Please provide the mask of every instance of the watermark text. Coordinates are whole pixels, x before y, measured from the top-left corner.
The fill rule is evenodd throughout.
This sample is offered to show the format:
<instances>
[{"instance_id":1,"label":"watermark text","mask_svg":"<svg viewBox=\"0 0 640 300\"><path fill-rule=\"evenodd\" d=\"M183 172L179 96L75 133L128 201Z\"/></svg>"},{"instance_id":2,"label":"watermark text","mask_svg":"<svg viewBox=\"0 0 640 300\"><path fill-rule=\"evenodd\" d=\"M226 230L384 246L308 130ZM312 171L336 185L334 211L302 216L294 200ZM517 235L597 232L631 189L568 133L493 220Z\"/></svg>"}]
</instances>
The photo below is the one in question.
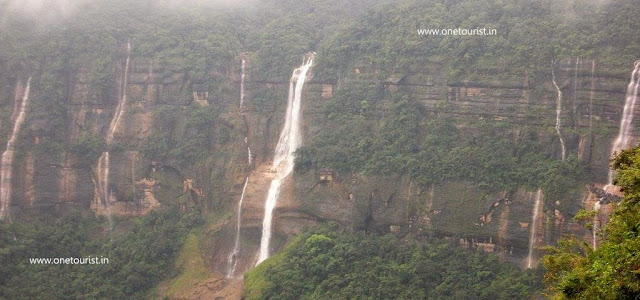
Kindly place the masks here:
<instances>
[{"instance_id":1,"label":"watermark text","mask_svg":"<svg viewBox=\"0 0 640 300\"><path fill-rule=\"evenodd\" d=\"M109 263L109 259L105 257L99 256L101 257L94 257L88 256L90 257L80 257L82 258L74 257L66 257L44 258L29 258L30 264L55 265L96 265L107 264Z\"/></svg>"},{"instance_id":2,"label":"watermark text","mask_svg":"<svg viewBox=\"0 0 640 300\"><path fill-rule=\"evenodd\" d=\"M492 28L477 27L475 28L454 28L432 29L417 29L418 35L425 36L492 36L497 35L497 30Z\"/></svg>"}]
</instances>

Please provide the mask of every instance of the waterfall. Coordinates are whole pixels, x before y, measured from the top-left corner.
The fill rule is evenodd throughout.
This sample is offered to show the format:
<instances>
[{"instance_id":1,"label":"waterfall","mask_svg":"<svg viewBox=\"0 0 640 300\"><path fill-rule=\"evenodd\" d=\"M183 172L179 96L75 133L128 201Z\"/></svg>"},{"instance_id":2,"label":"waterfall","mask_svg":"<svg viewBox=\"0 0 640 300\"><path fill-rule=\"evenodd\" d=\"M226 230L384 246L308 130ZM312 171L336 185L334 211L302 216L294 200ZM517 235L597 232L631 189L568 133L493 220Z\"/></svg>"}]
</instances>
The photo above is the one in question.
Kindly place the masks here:
<instances>
[{"instance_id":1,"label":"waterfall","mask_svg":"<svg viewBox=\"0 0 640 300\"><path fill-rule=\"evenodd\" d=\"M574 116L577 116L577 106L578 96L577 98L579 84L578 83L578 75L579 67L580 69L582 63L580 58L576 58L576 60L574 68L574 81L573 92L572 111ZM574 123L577 129L577 127L578 121L574 122Z\"/></svg>"},{"instance_id":2,"label":"waterfall","mask_svg":"<svg viewBox=\"0 0 640 300\"><path fill-rule=\"evenodd\" d=\"M107 137L107 142L109 145L112 141L115 133L117 129L125 108L127 97L126 91L127 93L128 74L130 59L130 52L131 48L130 43L127 43L127 57L125 65L123 82L122 91L122 96L116 108L116 112L110 124L110 125Z\"/></svg>"},{"instance_id":3,"label":"waterfall","mask_svg":"<svg viewBox=\"0 0 640 300\"><path fill-rule=\"evenodd\" d=\"M632 73L630 82L627 88L625 104L620 122L619 132L617 137L612 144L611 151L610 151L612 158L620 151L629 147L632 137L632 125L634 114L635 106L638 99L638 91L640 84L640 61L636 61L634 64L634 69ZM615 174L615 170L609 170L608 177L608 183L604 188L605 191L612 192L614 187L613 184L613 179Z\"/></svg>"},{"instance_id":4,"label":"waterfall","mask_svg":"<svg viewBox=\"0 0 640 300\"><path fill-rule=\"evenodd\" d=\"M247 152L248 164L251 165L253 159L252 154L249 143L248 142L248 137L245 136L244 140L246 145L247 145Z\"/></svg>"},{"instance_id":5,"label":"waterfall","mask_svg":"<svg viewBox=\"0 0 640 300\"><path fill-rule=\"evenodd\" d=\"M108 186L109 184L108 180L109 178L109 160L110 156L108 151L103 152L98 161L97 169L98 177L99 190L106 209L106 210L110 231L113 227L113 222L110 209L110 203Z\"/></svg>"},{"instance_id":6,"label":"waterfall","mask_svg":"<svg viewBox=\"0 0 640 300\"><path fill-rule=\"evenodd\" d=\"M555 129L560 141L561 145L562 152L561 157L563 162L566 158L566 150L564 140L560 131L561 127L562 102L562 92L557 84L555 80L555 75L553 67L553 60L552 63L552 70L551 68L552 76L552 82L557 92L556 118Z\"/></svg>"},{"instance_id":7,"label":"waterfall","mask_svg":"<svg viewBox=\"0 0 640 300\"><path fill-rule=\"evenodd\" d=\"M241 111L244 107L244 102L245 94L244 90L245 80L245 66L246 64L245 59L242 59L241 62L241 71L240 90L240 105L239 107Z\"/></svg>"},{"instance_id":8,"label":"waterfall","mask_svg":"<svg viewBox=\"0 0 640 300\"><path fill-rule=\"evenodd\" d=\"M591 73L590 84L590 88L589 109L589 126L592 131L593 125L593 103L595 87L594 75L595 73L596 64L595 60L592 60Z\"/></svg>"},{"instance_id":9,"label":"waterfall","mask_svg":"<svg viewBox=\"0 0 640 300\"><path fill-rule=\"evenodd\" d=\"M104 203L106 210L107 217L109 222L110 230L113 228L113 220L112 220L110 204L112 196L109 189L110 159L110 155L108 151L103 152L99 159L97 166L98 182L102 200ZM108 129L106 141L108 146L112 143L114 136L126 107L128 75L130 60L131 45L128 41L127 46L127 55L121 88L122 94L116 107L116 111Z\"/></svg>"},{"instance_id":10,"label":"waterfall","mask_svg":"<svg viewBox=\"0 0 640 300\"><path fill-rule=\"evenodd\" d=\"M593 249L597 249L597 232L599 231L600 223L598 216L599 211L600 207L600 202L596 201L594 205L594 209L595 213L593 221L592 236Z\"/></svg>"},{"instance_id":11,"label":"waterfall","mask_svg":"<svg viewBox=\"0 0 640 300\"><path fill-rule=\"evenodd\" d=\"M4 217L9 215L9 207L11 199L11 189L12 171L15 145L19 132L26 117L26 111L30 90L31 77L29 77L27 84L23 92L23 95L14 124L12 133L10 139L8 140L6 149L2 155L0 167L0 219L4 219Z\"/></svg>"},{"instance_id":12,"label":"waterfall","mask_svg":"<svg viewBox=\"0 0 640 300\"><path fill-rule=\"evenodd\" d=\"M536 235L538 219L539 214L542 207L542 190L538 189L536 196L535 202L532 215L532 220L530 234L529 248L528 253L527 268L533 268L533 254L536 243L537 236Z\"/></svg>"},{"instance_id":13,"label":"waterfall","mask_svg":"<svg viewBox=\"0 0 640 300\"><path fill-rule=\"evenodd\" d=\"M244 198L249 178L247 177L244 184L240 200L238 204L237 214L236 235L233 252L228 256L227 278L231 278L234 276L238 260L240 249L240 239L241 221L242 205Z\"/></svg>"},{"instance_id":14,"label":"waterfall","mask_svg":"<svg viewBox=\"0 0 640 300\"><path fill-rule=\"evenodd\" d=\"M17 117L20 110L21 100L22 102L23 96L22 98L21 92L23 92L22 80L18 79L14 95L14 100L13 109L10 120L12 121L16 120Z\"/></svg>"},{"instance_id":15,"label":"waterfall","mask_svg":"<svg viewBox=\"0 0 640 300\"><path fill-rule=\"evenodd\" d=\"M240 249L240 237L242 210L242 205L244 200L245 194L249 179L249 177L247 177L244 184L241 195L238 205L237 212L236 235L235 240L234 247L233 251L229 254L227 264L227 278L231 278L234 276L237 265L239 259ZM240 95L240 112L244 117L244 104L245 92L244 88L245 76L245 59L242 59L241 68ZM248 164L251 165L252 161L251 151L249 145L247 136L245 136L244 141L247 146L248 154Z\"/></svg>"},{"instance_id":16,"label":"waterfall","mask_svg":"<svg viewBox=\"0 0 640 300\"><path fill-rule=\"evenodd\" d=\"M276 171L276 178L272 180L265 204L265 210L260 248L257 265L269 257L269 247L272 230L272 216L277 200L282 180L286 178L291 172L294 166L294 161L293 152L299 147L301 140L300 127L301 105L301 99L303 87L306 80L307 74L313 62L313 54L304 60L302 66L294 70L290 82L285 123L280 135L274 156L272 168Z\"/></svg>"}]
</instances>

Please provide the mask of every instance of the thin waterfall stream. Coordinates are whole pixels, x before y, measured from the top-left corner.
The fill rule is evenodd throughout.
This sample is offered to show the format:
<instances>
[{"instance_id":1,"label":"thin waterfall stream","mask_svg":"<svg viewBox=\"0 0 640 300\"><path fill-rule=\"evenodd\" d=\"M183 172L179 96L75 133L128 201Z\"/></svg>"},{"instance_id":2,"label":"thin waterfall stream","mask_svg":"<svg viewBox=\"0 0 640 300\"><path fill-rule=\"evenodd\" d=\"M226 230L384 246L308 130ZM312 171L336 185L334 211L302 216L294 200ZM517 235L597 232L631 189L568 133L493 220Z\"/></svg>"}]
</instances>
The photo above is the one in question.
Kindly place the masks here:
<instances>
[{"instance_id":1,"label":"thin waterfall stream","mask_svg":"<svg viewBox=\"0 0 640 300\"><path fill-rule=\"evenodd\" d=\"M533 210L531 227L530 234L528 254L527 263L527 268L533 268L533 258L534 250L536 246L538 221L538 217L540 213L542 206L542 190L539 188L536 194L535 202Z\"/></svg>"},{"instance_id":2,"label":"thin waterfall stream","mask_svg":"<svg viewBox=\"0 0 640 300\"><path fill-rule=\"evenodd\" d=\"M240 238L241 232L242 210L242 205L244 200L245 194L249 179L248 175L244 184L239 202L238 202L236 226L236 233L234 247L227 260L227 278L233 278L235 274L240 254ZM239 106L241 115L244 116L245 81L246 63L245 59L241 59L241 64L240 96L240 104ZM251 152L248 141L248 137L244 136L244 142L247 146L248 156L248 164L251 165L252 161Z\"/></svg>"},{"instance_id":3,"label":"thin waterfall stream","mask_svg":"<svg viewBox=\"0 0 640 300\"><path fill-rule=\"evenodd\" d=\"M237 214L236 235L235 240L234 247L233 251L229 254L228 261L227 274L227 278L231 278L234 277L239 257L240 251L240 234L241 226L242 210L242 206L249 178L247 177L244 184L240 200L238 204Z\"/></svg>"},{"instance_id":4,"label":"thin waterfall stream","mask_svg":"<svg viewBox=\"0 0 640 300\"><path fill-rule=\"evenodd\" d=\"M6 149L2 155L0 167L0 219L4 219L9 213L11 198L11 186L15 145L21 128L26 118L26 112L30 90L31 77L28 77L27 84L23 92L23 96L18 109L14 107L14 111L17 111L16 117L10 139L8 140Z\"/></svg>"},{"instance_id":5,"label":"thin waterfall stream","mask_svg":"<svg viewBox=\"0 0 640 300\"><path fill-rule=\"evenodd\" d=\"M556 120L555 129L561 144L561 158L563 162L566 158L566 149L564 140L561 131L562 122L561 118L562 112L562 100L563 94L561 90L557 84L555 78L555 74L553 66L553 61L552 63L552 67L551 71L552 75L552 82L557 92L556 115Z\"/></svg>"},{"instance_id":6,"label":"thin waterfall stream","mask_svg":"<svg viewBox=\"0 0 640 300\"><path fill-rule=\"evenodd\" d=\"M111 195L109 187L110 163L110 155L108 150L103 152L98 161L97 168L99 191L101 195L101 199L104 203L109 225L111 231L113 228L113 221L111 213ZM116 131L126 107L128 75L130 60L131 46L129 42L127 44L127 55L121 89L122 93L117 106L116 111L108 129L106 138L107 146L111 145Z\"/></svg>"}]
</instances>

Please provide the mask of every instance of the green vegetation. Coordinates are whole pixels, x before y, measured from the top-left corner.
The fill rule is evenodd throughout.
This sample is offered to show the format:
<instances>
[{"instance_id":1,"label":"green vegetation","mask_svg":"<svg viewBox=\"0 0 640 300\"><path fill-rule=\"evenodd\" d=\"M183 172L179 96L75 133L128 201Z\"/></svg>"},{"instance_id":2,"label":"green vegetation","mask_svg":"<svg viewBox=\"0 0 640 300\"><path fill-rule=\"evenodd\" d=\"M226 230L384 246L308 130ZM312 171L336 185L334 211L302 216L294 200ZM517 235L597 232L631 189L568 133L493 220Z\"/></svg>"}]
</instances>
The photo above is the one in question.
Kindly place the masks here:
<instances>
[{"instance_id":1,"label":"green vegetation","mask_svg":"<svg viewBox=\"0 0 640 300\"><path fill-rule=\"evenodd\" d=\"M32 220L28 223L0 224L0 299L80 299L84 298L99 299L145 299L150 290L161 280L176 273L173 262L187 235L192 229L202 224L201 216L196 212L182 213L172 209L164 212L152 212L127 228L126 232L103 236L100 227L104 220L72 218L64 219L52 219L44 218ZM60 258L75 257L80 258L89 257L107 257L110 263L102 265L42 265L30 264L29 258Z\"/></svg>"},{"instance_id":2,"label":"green vegetation","mask_svg":"<svg viewBox=\"0 0 640 300\"><path fill-rule=\"evenodd\" d=\"M158 129L141 143L141 152L147 157L158 160L174 162L179 166L184 168L195 165L209 157L217 141L224 142L225 137L216 131L217 126L218 109L211 106L201 106L197 104L193 104L184 109L174 106L161 106L154 111L153 126Z\"/></svg>"},{"instance_id":3,"label":"green vegetation","mask_svg":"<svg viewBox=\"0 0 640 300\"><path fill-rule=\"evenodd\" d=\"M449 84L465 81L493 82L511 79L514 74L527 74L531 88L527 93L534 102L540 99L550 79L551 62L572 57L593 58L606 67L603 76L625 74L640 50L636 29L640 27L640 7L631 1L559 0L420 0L281 0L259 1L250 5L186 4L171 0L87 0L62 16L53 9L36 16L10 8L11 1L0 2L0 66L4 73L23 79L34 75L27 121L19 139L17 157L34 148L38 166L58 166L64 154L73 154L73 167L91 168L107 145L98 132L103 131L117 97L125 44L130 42L137 82L142 81L140 67L150 65L162 87L163 99L143 100L146 91L133 90L130 104L140 115L154 110L152 131L141 141L116 141L108 147L113 151L137 150L162 166L148 177L157 180L155 193L164 206L177 205L206 210L229 209L233 182L242 168L232 141L241 141L239 121L230 121L233 111L225 111L238 95L231 75L237 75L239 53L247 53L252 87L248 102L257 116L254 124L277 124L286 90L256 88L256 81L286 82L306 51L319 51L312 73L316 82L339 83L332 98L319 104L324 118L319 124L308 124L310 135L296 155L296 172L309 172L327 167L342 173L410 175L411 181L423 187L453 181L470 181L480 188L461 191L462 196L445 203L452 210L465 206L467 226L489 202L479 194L488 191L544 188L545 201L570 206L570 199L588 178L586 167L574 156L561 163L546 134L554 136L544 109L525 112L545 124L526 124L514 129L508 121L460 116L446 89L429 91L441 97L436 107L425 107L417 94L407 89L392 90L381 82L420 72ZM352 235L321 230L304 234L282 252L247 274L247 298L489 298L508 299L535 296L538 274L518 270L490 256L431 241L422 244L363 234ZM39 219L29 223L0 224L0 298L107 298L144 299L159 281L176 274L174 260L181 248L178 267L188 268L169 285L169 295L189 287L189 282L207 276L192 229L200 225L200 215L170 210L134 220L141 222L108 238L101 235L94 219ZM616 161L627 195L606 231L608 240L593 253L577 240L565 240L546 261L556 297L588 297L622 298L638 292L638 214L634 164L638 155L628 152ZM111 260L109 266L29 266L28 257L55 257L103 255ZM497 28L497 37L419 36L416 29L469 28ZM12 99L2 98L0 140L3 148L10 129L4 121L10 117ZM184 178L194 179L207 199L197 203L183 189ZM192 103L193 90L211 95L209 107ZM596 121L592 134L607 135L606 121ZM255 138L272 134L252 127ZM574 144L579 132L566 129ZM71 140L72 127L84 133ZM456 234L474 233L464 226ZM270 140L255 143L267 146Z\"/></svg>"},{"instance_id":4,"label":"green vegetation","mask_svg":"<svg viewBox=\"0 0 640 300\"><path fill-rule=\"evenodd\" d=\"M106 150L107 146L104 140L92 135L85 134L74 142L71 146L70 152L74 154L78 157L78 161L83 165L89 167L96 163L102 152Z\"/></svg>"},{"instance_id":5,"label":"green vegetation","mask_svg":"<svg viewBox=\"0 0 640 300\"><path fill-rule=\"evenodd\" d=\"M180 274L176 278L172 279L166 292L167 296L172 297L180 293L185 293L196 284L207 278L211 277L212 273L205 263L198 242L199 238L199 234L191 233L186 238L186 240L176 260L176 267L180 270Z\"/></svg>"},{"instance_id":6,"label":"green vegetation","mask_svg":"<svg viewBox=\"0 0 640 300\"><path fill-rule=\"evenodd\" d=\"M543 258L544 265L547 270L545 278L550 288L552 299L636 299L640 292L640 148L636 148L624 151L613 160L613 166L617 173L615 184L621 187L624 194L622 201L616 205L610 220L603 229L602 239L595 250L590 245L576 237L565 237L557 247L548 247L549 254ZM582 211L576 218L581 221L587 222L587 227L592 229L593 212Z\"/></svg>"},{"instance_id":7,"label":"green vegetation","mask_svg":"<svg viewBox=\"0 0 640 300\"><path fill-rule=\"evenodd\" d=\"M484 79L488 70L507 70L518 72L528 71L536 85L549 78L551 61L569 57L594 57L612 67L627 71L640 49L640 44L634 36L634 29L640 26L638 19L630 16L637 15L639 8L630 1L609 1L604 5L598 1L586 0L573 1L568 5L566 1L548 0L522 0L505 2L500 0L472 0L438 1L411 0L379 6L372 12L365 15L340 32L322 41L318 49L319 57L316 72L322 79L334 79L349 76L354 67L374 68L378 78L385 79L396 73L405 73L427 63L434 63L442 66L442 72L450 81ZM417 29L434 29L455 28L472 29L477 27L497 29L497 36L422 36L417 33ZM491 76L500 79L500 74ZM509 78L507 73L501 78Z\"/></svg>"},{"instance_id":8,"label":"green vegetation","mask_svg":"<svg viewBox=\"0 0 640 300\"><path fill-rule=\"evenodd\" d=\"M326 123L322 124L323 131L311 138L308 145L298 150L296 159L297 171L304 172L311 169L330 168L343 173L360 172L375 174L409 174L421 185L435 184L453 180L469 180L484 188L512 190L523 186L532 190L542 186L550 200L562 199L583 182L586 172L582 163L573 156L563 162L545 153L545 146L541 144L535 127L524 127L514 139L509 123L489 120L462 120L446 113L429 114L406 92L389 92L374 84L353 83L343 86L325 106Z\"/></svg>"},{"instance_id":9,"label":"green vegetation","mask_svg":"<svg viewBox=\"0 0 640 300\"><path fill-rule=\"evenodd\" d=\"M428 241L424 243L398 240L392 236L338 233L333 230L321 229L303 233L282 252L265 261L245 275L245 299L527 299L536 294L539 287L539 275L532 271L523 272L516 267L499 261L496 256L462 249L447 243Z\"/></svg>"},{"instance_id":10,"label":"green vegetation","mask_svg":"<svg viewBox=\"0 0 640 300\"><path fill-rule=\"evenodd\" d=\"M545 130L535 125L524 125L514 134L510 123L488 119L474 120L455 113L454 103L447 100L446 93L434 111L427 112L408 88L394 92L386 90L381 82L390 78L421 72L423 65L435 66L428 73L436 72L449 83L462 80L493 81L508 80L514 74L528 72L533 88L531 97L540 98L544 83L550 81L551 61L571 57L594 57L611 67L606 72L626 73L640 48L631 28L640 26L638 18L625 22L617 16L638 13L638 7L626 1L611 1L605 5L592 1L574 1L570 7L560 1L542 0L509 2L488 0L480 1L459 0L442 3L438 1L407 1L379 6L339 32L320 43L314 75L322 80L342 82L332 99L323 104L326 118L319 133L311 137L308 145L297 152L297 172L326 168L331 168L344 173L358 172L379 174L408 173L423 185L455 180L469 180L485 188L513 190L520 185L532 190L544 187L547 201L566 199L589 179L585 166L574 157L560 163L539 133ZM416 29L471 28L497 28L498 36L419 36ZM566 135L576 135L567 128Z\"/></svg>"}]
</instances>

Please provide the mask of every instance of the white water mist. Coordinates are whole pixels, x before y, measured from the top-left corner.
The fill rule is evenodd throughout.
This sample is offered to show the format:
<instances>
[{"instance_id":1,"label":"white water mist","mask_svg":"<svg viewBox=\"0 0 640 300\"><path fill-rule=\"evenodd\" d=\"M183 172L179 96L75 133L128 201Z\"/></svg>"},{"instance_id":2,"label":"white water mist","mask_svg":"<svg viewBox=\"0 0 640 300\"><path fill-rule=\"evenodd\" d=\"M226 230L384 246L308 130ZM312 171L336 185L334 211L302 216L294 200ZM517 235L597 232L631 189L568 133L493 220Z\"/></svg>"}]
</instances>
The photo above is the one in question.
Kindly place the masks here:
<instances>
[{"instance_id":1,"label":"white water mist","mask_svg":"<svg viewBox=\"0 0 640 300\"><path fill-rule=\"evenodd\" d=\"M622 150L629 147L632 139L633 138L632 133L633 128L632 124L634 115L635 108L638 98L638 91L640 84L640 61L636 61L634 64L634 70L632 71L630 83L628 84L623 112L620 122L619 132L616 139L613 141L610 153L612 157ZM608 176L608 183L604 189L608 192L612 192L614 188L613 181L615 175L615 171L609 169Z\"/></svg>"},{"instance_id":2,"label":"white water mist","mask_svg":"<svg viewBox=\"0 0 640 300\"><path fill-rule=\"evenodd\" d=\"M257 265L268 258L270 254L269 249L272 230L272 223L273 211L276 205L282 181L290 174L294 166L294 160L293 153L299 146L301 142L300 124L301 112L301 99L303 87L306 80L307 74L313 62L313 56L309 56L304 62L303 65L293 71L290 83L285 123L280 135L278 143L276 147L272 168L276 173L276 179L272 180L268 193L265 205L265 214L264 214L262 235Z\"/></svg>"},{"instance_id":3,"label":"white water mist","mask_svg":"<svg viewBox=\"0 0 640 300\"><path fill-rule=\"evenodd\" d=\"M555 77L555 73L553 69L553 61L552 64L552 71L551 69L552 77L552 82L557 92L556 115L556 119L555 130L557 134L561 144L561 159L564 161L566 158L566 149L564 140L561 133L561 127L562 101L563 94L556 82Z\"/></svg>"},{"instance_id":4,"label":"white water mist","mask_svg":"<svg viewBox=\"0 0 640 300\"><path fill-rule=\"evenodd\" d=\"M11 199L11 191L12 171L15 147L15 144L21 128L26 118L26 113L30 90L31 77L29 77L27 84L23 92L22 100L20 103L19 109L13 108L17 112L11 136L7 143L6 149L2 155L0 167L0 219L3 219L10 214L9 210Z\"/></svg>"},{"instance_id":5,"label":"white water mist","mask_svg":"<svg viewBox=\"0 0 640 300\"><path fill-rule=\"evenodd\" d=\"M101 199L104 203L109 225L111 231L113 228L113 222L110 204L112 196L109 187L110 163L110 155L108 151L104 151L100 157L97 166L98 182ZM122 90L122 94L120 98L113 118L110 123L107 133L106 141L108 146L112 143L114 136L126 107L128 75L130 60L131 45L127 42L127 56L124 71L121 89Z\"/></svg>"},{"instance_id":6,"label":"white water mist","mask_svg":"<svg viewBox=\"0 0 640 300\"><path fill-rule=\"evenodd\" d=\"M597 236L598 232L600 229L600 220L598 216L600 208L600 202L596 201L594 205L594 209L595 213L593 221L592 236L592 243L593 249L597 249Z\"/></svg>"},{"instance_id":7,"label":"white water mist","mask_svg":"<svg viewBox=\"0 0 640 300\"><path fill-rule=\"evenodd\" d=\"M241 62L241 71L240 90L240 102L239 107L241 111L244 107L245 89L244 91L245 79L245 69L246 63L245 59L242 59Z\"/></svg>"},{"instance_id":8,"label":"white water mist","mask_svg":"<svg viewBox=\"0 0 640 300\"><path fill-rule=\"evenodd\" d=\"M530 234L529 246L527 264L527 268L533 268L533 258L534 250L536 246L537 233L538 221L539 215L542 208L542 191L543 190L539 189L536 194L535 203L533 208L532 219Z\"/></svg>"},{"instance_id":9,"label":"white water mist","mask_svg":"<svg viewBox=\"0 0 640 300\"><path fill-rule=\"evenodd\" d=\"M240 200L238 204L237 213L236 236L233 250L230 254L228 258L227 277L231 278L234 276L237 265L239 259L240 249L240 234L241 226L242 210L242 206L249 178L247 177L244 184Z\"/></svg>"}]
</instances>

